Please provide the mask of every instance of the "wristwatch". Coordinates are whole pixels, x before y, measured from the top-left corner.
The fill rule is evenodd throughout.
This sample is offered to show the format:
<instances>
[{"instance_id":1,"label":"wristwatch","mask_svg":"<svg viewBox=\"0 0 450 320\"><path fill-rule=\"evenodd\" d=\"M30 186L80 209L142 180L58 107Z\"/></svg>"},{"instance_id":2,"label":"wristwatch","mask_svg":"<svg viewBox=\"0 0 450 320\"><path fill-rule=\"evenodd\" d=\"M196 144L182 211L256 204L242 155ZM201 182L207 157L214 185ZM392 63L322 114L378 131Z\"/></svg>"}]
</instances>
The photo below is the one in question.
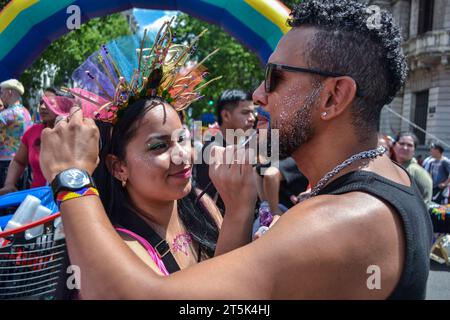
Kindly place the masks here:
<instances>
[{"instance_id":1,"label":"wristwatch","mask_svg":"<svg viewBox=\"0 0 450 320\"><path fill-rule=\"evenodd\" d=\"M51 184L52 189L55 200L59 192L64 191L76 191L88 187L96 187L94 182L91 176L85 170L81 170L76 168L71 168L63 171L58 174L55 178Z\"/></svg>"}]
</instances>

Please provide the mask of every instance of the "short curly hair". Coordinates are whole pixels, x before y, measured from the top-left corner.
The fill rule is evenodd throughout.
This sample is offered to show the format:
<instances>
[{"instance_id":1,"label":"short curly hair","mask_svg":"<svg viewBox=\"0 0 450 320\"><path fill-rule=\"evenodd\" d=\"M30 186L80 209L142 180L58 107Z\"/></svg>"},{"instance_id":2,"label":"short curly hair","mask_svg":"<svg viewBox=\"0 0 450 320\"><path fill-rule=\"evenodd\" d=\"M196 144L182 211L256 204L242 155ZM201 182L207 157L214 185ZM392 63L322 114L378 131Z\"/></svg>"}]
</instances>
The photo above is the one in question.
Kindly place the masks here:
<instances>
[{"instance_id":1,"label":"short curly hair","mask_svg":"<svg viewBox=\"0 0 450 320\"><path fill-rule=\"evenodd\" d=\"M356 97L352 109L353 123L362 136L367 136L368 129L372 132L377 129L382 107L391 102L404 83L407 75L407 68L406 59L401 49L402 37L399 27L394 23L392 15L385 10L379 10L378 21L373 20L375 12L368 6L355 0L306 0L295 6L287 23L292 27L313 26L317 31L307 44L306 58L311 67L319 67L325 70L350 75L356 82L363 93L363 97Z\"/></svg>"}]
</instances>

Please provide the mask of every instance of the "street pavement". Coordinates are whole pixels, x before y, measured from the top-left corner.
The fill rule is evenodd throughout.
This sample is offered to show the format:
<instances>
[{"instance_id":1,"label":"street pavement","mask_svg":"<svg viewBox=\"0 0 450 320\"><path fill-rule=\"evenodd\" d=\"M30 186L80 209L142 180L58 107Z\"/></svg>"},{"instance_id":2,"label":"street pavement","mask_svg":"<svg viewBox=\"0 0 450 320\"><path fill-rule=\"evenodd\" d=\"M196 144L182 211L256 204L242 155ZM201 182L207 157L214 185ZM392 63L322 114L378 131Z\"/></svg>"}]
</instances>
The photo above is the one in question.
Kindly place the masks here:
<instances>
[{"instance_id":1,"label":"street pavement","mask_svg":"<svg viewBox=\"0 0 450 320\"><path fill-rule=\"evenodd\" d=\"M427 289L426 300L450 300L450 266L446 266L445 264L440 264L434 261L430 261L430 271L428 280Z\"/></svg>"}]
</instances>

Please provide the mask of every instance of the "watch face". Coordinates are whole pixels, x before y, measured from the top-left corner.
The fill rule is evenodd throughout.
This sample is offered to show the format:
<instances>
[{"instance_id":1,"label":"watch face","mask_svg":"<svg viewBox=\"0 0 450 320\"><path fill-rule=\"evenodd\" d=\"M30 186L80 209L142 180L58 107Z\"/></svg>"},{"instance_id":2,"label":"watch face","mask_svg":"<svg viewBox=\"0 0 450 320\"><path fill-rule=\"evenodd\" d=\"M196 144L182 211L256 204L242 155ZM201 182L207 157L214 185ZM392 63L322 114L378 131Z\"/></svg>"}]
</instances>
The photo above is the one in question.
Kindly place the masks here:
<instances>
[{"instance_id":1,"label":"watch face","mask_svg":"<svg viewBox=\"0 0 450 320\"><path fill-rule=\"evenodd\" d=\"M70 169L63 172L60 177L61 184L67 187L77 189L75 188L80 188L90 183L90 179L89 178L83 171L76 169Z\"/></svg>"}]
</instances>

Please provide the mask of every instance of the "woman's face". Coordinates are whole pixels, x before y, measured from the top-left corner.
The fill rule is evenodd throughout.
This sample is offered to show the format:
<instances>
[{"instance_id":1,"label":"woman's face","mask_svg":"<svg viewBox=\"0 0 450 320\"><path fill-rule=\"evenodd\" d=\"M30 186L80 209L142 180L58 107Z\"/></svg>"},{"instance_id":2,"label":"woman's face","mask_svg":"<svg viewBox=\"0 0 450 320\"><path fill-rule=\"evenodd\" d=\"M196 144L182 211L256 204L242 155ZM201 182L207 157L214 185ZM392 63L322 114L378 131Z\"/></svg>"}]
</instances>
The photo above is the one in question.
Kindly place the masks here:
<instances>
[{"instance_id":1,"label":"woman's face","mask_svg":"<svg viewBox=\"0 0 450 320\"><path fill-rule=\"evenodd\" d=\"M39 107L39 114L42 121L42 122L47 123L53 123L55 120L57 116L50 108L48 108L42 100L43 99L41 99ZM54 97L55 95L54 93L47 91L45 91L44 94L45 96L50 97Z\"/></svg>"},{"instance_id":2,"label":"woman's face","mask_svg":"<svg viewBox=\"0 0 450 320\"><path fill-rule=\"evenodd\" d=\"M410 136L401 136L394 146L395 153L397 158L400 162L405 162L411 160L413 157L415 152L415 148L414 139Z\"/></svg>"},{"instance_id":3,"label":"woman's face","mask_svg":"<svg viewBox=\"0 0 450 320\"><path fill-rule=\"evenodd\" d=\"M160 104L147 112L138 125L137 131L126 147L125 152L125 161L123 169L127 177L126 189L133 200L154 200L165 201L181 199L187 195L191 189L192 155L189 132L183 128L180 120L175 110L169 105Z\"/></svg>"}]
</instances>

